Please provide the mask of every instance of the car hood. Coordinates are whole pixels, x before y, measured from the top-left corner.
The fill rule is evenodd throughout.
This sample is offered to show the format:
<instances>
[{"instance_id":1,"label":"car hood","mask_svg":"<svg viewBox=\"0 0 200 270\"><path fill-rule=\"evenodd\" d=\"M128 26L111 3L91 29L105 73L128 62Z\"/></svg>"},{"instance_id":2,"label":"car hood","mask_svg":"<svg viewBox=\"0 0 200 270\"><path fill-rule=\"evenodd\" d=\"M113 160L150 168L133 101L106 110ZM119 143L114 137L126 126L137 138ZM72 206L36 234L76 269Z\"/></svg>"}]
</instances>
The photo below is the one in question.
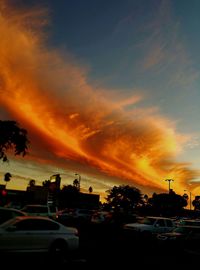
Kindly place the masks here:
<instances>
[{"instance_id":1,"label":"car hood","mask_svg":"<svg viewBox=\"0 0 200 270\"><path fill-rule=\"evenodd\" d=\"M143 224L139 223L132 223L130 224L126 224L125 223L124 228L131 228L129 229L134 228L150 228L148 227L152 225Z\"/></svg>"}]
</instances>

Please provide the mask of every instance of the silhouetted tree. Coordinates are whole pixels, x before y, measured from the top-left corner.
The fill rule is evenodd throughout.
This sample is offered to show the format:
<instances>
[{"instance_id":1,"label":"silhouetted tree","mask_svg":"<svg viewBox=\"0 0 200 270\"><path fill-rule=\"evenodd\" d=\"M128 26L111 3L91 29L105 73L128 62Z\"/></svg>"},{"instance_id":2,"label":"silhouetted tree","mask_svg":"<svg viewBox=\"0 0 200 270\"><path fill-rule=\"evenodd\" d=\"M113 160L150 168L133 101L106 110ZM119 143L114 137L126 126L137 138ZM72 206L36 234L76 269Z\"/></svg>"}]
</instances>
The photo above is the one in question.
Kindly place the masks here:
<instances>
[{"instance_id":1,"label":"silhouetted tree","mask_svg":"<svg viewBox=\"0 0 200 270\"><path fill-rule=\"evenodd\" d=\"M5 182L9 182L11 177L13 176L8 172L4 175L4 180Z\"/></svg>"},{"instance_id":2,"label":"silhouetted tree","mask_svg":"<svg viewBox=\"0 0 200 270\"><path fill-rule=\"evenodd\" d=\"M183 197L187 202L189 198L188 194L185 193L184 192Z\"/></svg>"},{"instance_id":3,"label":"silhouetted tree","mask_svg":"<svg viewBox=\"0 0 200 270\"><path fill-rule=\"evenodd\" d=\"M76 178L73 182L73 186L77 188L79 191L80 185L79 184L79 180L77 179Z\"/></svg>"},{"instance_id":4,"label":"silhouetted tree","mask_svg":"<svg viewBox=\"0 0 200 270\"><path fill-rule=\"evenodd\" d=\"M149 198L147 194L146 193L143 197L143 204L146 204L144 205L148 204L148 202Z\"/></svg>"},{"instance_id":5,"label":"silhouetted tree","mask_svg":"<svg viewBox=\"0 0 200 270\"><path fill-rule=\"evenodd\" d=\"M8 183L11 179L12 175L8 172L6 174L5 172L4 179L5 183L6 181L6 183L5 187L7 185L7 181Z\"/></svg>"},{"instance_id":6,"label":"silhouetted tree","mask_svg":"<svg viewBox=\"0 0 200 270\"><path fill-rule=\"evenodd\" d=\"M149 202L152 206L156 212L157 214L166 215L176 215L182 211L185 206L187 206L187 200L184 199L183 196L179 195L174 192L170 192L172 193L164 193L158 194L154 193L152 197L153 198L149 198Z\"/></svg>"},{"instance_id":7,"label":"silhouetted tree","mask_svg":"<svg viewBox=\"0 0 200 270\"><path fill-rule=\"evenodd\" d=\"M43 186L49 188L50 187L51 181L49 180L44 180L42 183Z\"/></svg>"},{"instance_id":8,"label":"silhouetted tree","mask_svg":"<svg viewBox=\"0 0 200 270\"><path fill-rule=\"evenodd\" d=\"M195 196L195 198L192 202L193 207L194 205L194 210L200 210L200 196Z\"/></svg>"},{"instance_id":9,"label":"silhouetted tree","mask_svg":"<svg viewBox=\"0 0 200 270\"><path fill-rule=\"evenodd\" d=\"M34 187L36 185L36 181L33 179L32 178L29 182L29 186L32 187Z\"/></svg>"},{"instance_id":10,"label":"silhouetted tree","mask_svg":"<svg viewBox=\"0 0 200 270\"><path fill-rule=\"evenodd\" d=\"M24 129L20 128L16 122L14 121L8 121L10 120L4 121L0 120L0 160L1 158L4 162L9 160L8 159L6 152L10 149L14 149L14 154L16 155L20 155L24 156L27 152L29 142L27 136L27 131Z\"/></svg>"},{"instance_id":11,"label":"silhouetted tree","mask_svg":"<svg viewBox=\"0 0 200 270\"><path fill-rule=\"evenodd\" d=\"M88 190L90 194L91 193L93 192L93 189L91 185Z\"/></svg>"},{"instance_id":12,"label":"silhouetted tree","mask_svg":"<svg viewBox=\"0 0 200 270\"><path fill-rule=\"evenodd\" d=\"M108 192L108 196L105 198L107 202L107 204L116 209L120 209L119 208L126 210L131 210L137 206L142 202L142 196L140 190L134 187L132 187L128 185L122 185L118 186L114 186L112 189L105 191Z\"/></svg>"}]
</instances>

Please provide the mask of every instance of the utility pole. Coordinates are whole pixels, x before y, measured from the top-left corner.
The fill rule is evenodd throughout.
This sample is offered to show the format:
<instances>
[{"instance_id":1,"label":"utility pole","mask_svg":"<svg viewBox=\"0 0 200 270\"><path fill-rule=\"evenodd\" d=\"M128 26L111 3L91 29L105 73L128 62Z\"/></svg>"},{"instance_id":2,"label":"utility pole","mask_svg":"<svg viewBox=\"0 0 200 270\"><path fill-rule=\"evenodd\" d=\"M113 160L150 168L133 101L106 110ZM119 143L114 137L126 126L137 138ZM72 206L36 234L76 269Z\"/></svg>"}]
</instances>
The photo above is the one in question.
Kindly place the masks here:
<instances>
[{"instance_id":1,"label":"utility pole","mask_svg":"<svg viewBox=\"0 0 200 270\"><path fill-rule=\"evenodd\" d=\"M175 181L172 179L167 179L164 181L168 181L169 185L169 194L170 192L171 188L170 190L170 185L171 181Z\"/></svg>"}]
</instances>

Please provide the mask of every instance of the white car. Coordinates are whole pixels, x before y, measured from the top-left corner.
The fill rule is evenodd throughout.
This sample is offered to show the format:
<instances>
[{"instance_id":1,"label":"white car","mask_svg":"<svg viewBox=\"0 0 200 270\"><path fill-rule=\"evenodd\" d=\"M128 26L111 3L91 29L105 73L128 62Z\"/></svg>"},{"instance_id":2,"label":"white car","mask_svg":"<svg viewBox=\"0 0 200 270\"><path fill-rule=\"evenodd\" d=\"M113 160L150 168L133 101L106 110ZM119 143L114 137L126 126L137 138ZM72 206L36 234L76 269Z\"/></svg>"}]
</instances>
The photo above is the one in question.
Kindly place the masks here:
<instances>
[{"instance_id":1,"label":"white car","mask_svg":"<svg viewBox=\"0 0 200 270\"><path fill-rule=\"evenodd\" d=\"M13 208L1 207L0 208L0 224L1 224L7 221L8 220L13 218L17 216L23 216L27 215L23 212L19 210Z\"/></svg>"},{"instance_id":2,"label":"white car","mask_svg":"<svg viewBox=\"0 0 200 270\"><path fill-rule=\"evenodd\" d=\"M142 219L137 223L129 223L124 225L124 229L126 230L138 232L143 233L157 233L170 232L176 227L172 219L163 217L153 217L149 216Z\"/></svg>"},{"instance_id":3,"label":"white car","mask_svg":"<svg viewBox=\"0 0 200 270\"><path fill-rule=\"evenodd\" d=\"M72 252L78 250L79 246L79 241L78 230L75 228L65 226L49 218L41 217L22 216L20 217L16 217L0 225L0 252L45 252L49 253L51 259L63 260Z\"/></svg>"},{"instance_id":4,"label":"white car","mask_svg":"<svg viewBox=\"0 0 200 270\"><path fill-rule=\"evenodd\" d=\"M30 205L26 205L20 210L26 213L27 215L34 216L39 216L53 218L55 221L58 210L56 206L45 204L47 205L32 204L28 204Z\"/></svg>"}]
</instances>

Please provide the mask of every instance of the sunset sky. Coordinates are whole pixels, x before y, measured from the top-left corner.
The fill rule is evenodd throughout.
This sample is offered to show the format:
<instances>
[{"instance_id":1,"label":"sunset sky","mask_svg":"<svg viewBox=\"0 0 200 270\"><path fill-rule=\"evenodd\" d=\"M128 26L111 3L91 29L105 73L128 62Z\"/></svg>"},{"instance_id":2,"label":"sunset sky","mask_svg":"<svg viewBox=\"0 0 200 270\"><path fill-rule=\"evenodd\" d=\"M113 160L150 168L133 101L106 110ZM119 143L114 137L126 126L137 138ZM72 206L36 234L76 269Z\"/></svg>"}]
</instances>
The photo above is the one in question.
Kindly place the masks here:
<instances>
[{"instance_id":1,"label":"sunset sky","mask_svg":"<svg viewBox=\"0 0 200 270\"><path fill-rule=\"evenodd\" d=\"M165 179L174 179L170 186L181 196L185 191L192 192L192 196L199 195L200 169L200 58L199 50L200 46L200 0L122 0L62 0L58 1L50 0L33 1L27 0L7 0L0 3L0 120L16 120L22 128L27 129L30 142L29 153L24 157L14 157L8 152L9 164L0 162L0 184L4 183L3 179L6 172L12 173L12 179L8 184L8 188L25 189L30 179L35 179L38 185L54 174L60 173L63 185L72 184L77 172L81 177L81 190L86 192L91 185L95 193L100 193L103 200L105 191L115 185L128 184L139 188L142 193L150 195L154 192L167 192L169 186Z\"/></svg>"}]
</instances>

